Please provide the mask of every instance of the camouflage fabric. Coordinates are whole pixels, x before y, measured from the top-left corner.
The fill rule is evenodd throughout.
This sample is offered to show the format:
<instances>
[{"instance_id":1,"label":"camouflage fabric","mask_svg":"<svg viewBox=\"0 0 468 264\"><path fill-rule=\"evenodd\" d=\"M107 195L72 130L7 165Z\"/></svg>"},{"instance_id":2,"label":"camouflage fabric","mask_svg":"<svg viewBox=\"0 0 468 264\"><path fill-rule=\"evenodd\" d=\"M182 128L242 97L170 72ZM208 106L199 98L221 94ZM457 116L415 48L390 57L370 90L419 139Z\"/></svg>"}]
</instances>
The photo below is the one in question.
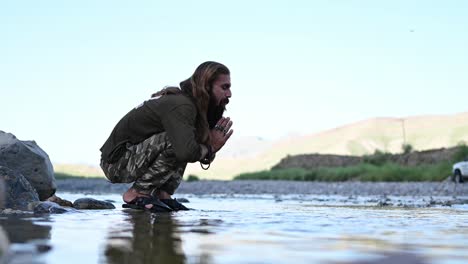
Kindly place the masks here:
<instances>
[{"instance_id":1,"label":"camouflage fabric","mask_svg":"<svg viewBox=\"0 0 468 264\"><path fill-rule=\"evenodd\" d=\"M127 183L134 182L133 187L142 193L151 194L157 190L162 190L172 195L178 187L182 179L187 163L183 162L177 162L171 143L169 141L165 132L151 136L140 143L135 145L127 144L127 150L117 162L111 164L101 161L101 167L109 181L113 183Z\"/></svg>"}]
</instances>

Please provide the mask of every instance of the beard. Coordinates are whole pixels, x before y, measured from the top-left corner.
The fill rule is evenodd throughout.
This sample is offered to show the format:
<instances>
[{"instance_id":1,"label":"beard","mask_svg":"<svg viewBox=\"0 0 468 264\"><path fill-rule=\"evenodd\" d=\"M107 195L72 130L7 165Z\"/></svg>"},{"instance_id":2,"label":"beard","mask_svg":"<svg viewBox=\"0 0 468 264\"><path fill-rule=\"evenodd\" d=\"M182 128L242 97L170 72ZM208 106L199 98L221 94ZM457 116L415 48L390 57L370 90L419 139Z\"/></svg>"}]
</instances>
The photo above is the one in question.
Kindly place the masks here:
<instances>
[{"instance_id":1,"label":"beard","mask_svg":"<svg viewBox=\"0 0 468 264\"><path fill-rule=\"evenodd\" d=\"M225 110L226 110L225 105L229 102L228 99L223 99L220 104L221 105L217 105L215 101L213 100L213 96L211 96L208 108L207 115L207 119L209 126L210 130L211 128L212 130L217 123L222 117Z\"/></svg>"}]
</instances>

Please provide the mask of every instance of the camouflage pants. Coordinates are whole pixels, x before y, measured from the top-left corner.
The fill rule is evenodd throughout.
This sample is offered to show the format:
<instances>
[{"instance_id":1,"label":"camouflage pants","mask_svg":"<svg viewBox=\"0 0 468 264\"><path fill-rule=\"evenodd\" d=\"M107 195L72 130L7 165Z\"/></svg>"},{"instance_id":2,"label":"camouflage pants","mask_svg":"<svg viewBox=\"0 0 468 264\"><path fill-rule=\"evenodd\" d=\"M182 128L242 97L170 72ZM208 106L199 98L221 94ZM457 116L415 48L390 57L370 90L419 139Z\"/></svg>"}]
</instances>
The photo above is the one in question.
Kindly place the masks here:
<instances>
[{"instance_id":1,"label":"camouflage pants","mask_svg":"<svg viewBox=\"0 0 468 264\"><path fill-rule=\"evenodd\" d=\"M167 137L165 132L152 136L140 143L135 145L127 144L127 150L117 162L111 164L101 161L101 167L109 181L113 183L127 183L134 182L132 187L145 194L153 194L153 191L162 190L172 195L178 187L182 179L187 163L181 162L177 162L172 146Z\"/></svg>"}]
</instances>

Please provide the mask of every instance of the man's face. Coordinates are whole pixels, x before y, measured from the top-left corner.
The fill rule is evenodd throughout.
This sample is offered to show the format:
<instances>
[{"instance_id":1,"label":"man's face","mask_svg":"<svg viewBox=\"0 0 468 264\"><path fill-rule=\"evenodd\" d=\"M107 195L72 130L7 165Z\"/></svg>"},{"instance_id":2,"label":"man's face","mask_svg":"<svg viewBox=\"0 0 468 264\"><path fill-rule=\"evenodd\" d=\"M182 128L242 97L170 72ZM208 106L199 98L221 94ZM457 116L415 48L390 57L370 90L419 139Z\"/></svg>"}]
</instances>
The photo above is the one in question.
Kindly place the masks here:
<instances>
[{"instance_id":1,"label":"man's face","mask_svg":"<svg viewBox=\"0 0 468 264\"><path fill-rule=\"evenodd\" d=\"M222 74L218 76L218 77L213 83L213 85L211 95L212 96L211 100L218 106L225 108L225 106L229 103L229 99L232 95L231 90L230 74Z\"/></svg>"}]
</instances>

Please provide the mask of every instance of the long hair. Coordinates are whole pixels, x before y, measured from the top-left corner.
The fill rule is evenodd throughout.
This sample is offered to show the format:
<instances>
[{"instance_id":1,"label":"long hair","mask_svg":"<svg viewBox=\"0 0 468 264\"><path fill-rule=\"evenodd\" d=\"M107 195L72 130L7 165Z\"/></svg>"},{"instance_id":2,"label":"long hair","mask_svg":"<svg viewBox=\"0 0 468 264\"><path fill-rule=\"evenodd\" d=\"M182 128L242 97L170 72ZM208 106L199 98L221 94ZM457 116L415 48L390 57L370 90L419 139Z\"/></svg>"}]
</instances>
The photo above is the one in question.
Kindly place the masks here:
<instances>
[{"instance_id":1,"label":"long hair","mask_svg":"<svg viewBox=\"0 0 468 264\"><path fill-rule=\"evenodd\" d=\"M209 143L210 139L209 126L207 118L208 106L209 106L211 93L213 87L213 83L221 74L230 74L229 69L224 65L220 63L212 61L208 61L199 65L191 77L181 82L180 85L181 90L187 94L191 95L194 99L198 110L198 116L196 124L197 135L200 142L203 143Z\"/></svg>"}]
</instances>

